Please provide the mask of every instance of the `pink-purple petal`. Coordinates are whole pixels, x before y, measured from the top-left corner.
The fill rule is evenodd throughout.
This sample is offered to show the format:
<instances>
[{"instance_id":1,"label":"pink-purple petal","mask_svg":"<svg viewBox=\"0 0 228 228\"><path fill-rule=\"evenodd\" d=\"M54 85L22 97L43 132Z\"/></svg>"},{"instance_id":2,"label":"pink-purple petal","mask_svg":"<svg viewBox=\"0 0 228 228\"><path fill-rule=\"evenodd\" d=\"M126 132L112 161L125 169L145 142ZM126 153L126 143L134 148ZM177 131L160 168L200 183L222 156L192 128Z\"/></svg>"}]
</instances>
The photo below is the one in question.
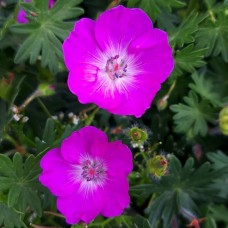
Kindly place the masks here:
<instances>
[{"instance_id":1,"label":"pink-purple petal","mask_svg":"<svg viewBox=\"0 0 228 228\"><path fill-rule=\"evenodd\" d=\"M135 39L140 35L153 27L152 23L148 16L140 9L132 9L126 8L120 5L107 11L100 15L96 22L95 31L96 40L97 40L100 46L104 50L108 49L111 44L122 47L126 47L129 43Z\"/></svg>"},{"instance_id":2,"label":"pink-purple petal","mask_svg":"<svg viewBox=\"0 0 228 228\"><path fill-rule=\"evenodd\" d=\"M66 217L66 222L70 224L75 224L79 222L80 222L81 218L82 210L84 202L84 197L82 197L80 193L79 195L77 191L76 193L72 195L69 197L58 197L57 200L57 207L60 212Z\"/></svg>"},{"instance_id":3,"label":"pink-purple petal","mask_svg":"<svg viewBox=\"0 0 228 228\"><path fill-rule=\"evenodd\" d=\"M48 187L53 194L59 196L65 195L70 195L76 191L79 187L79 183L75 181L74 176L74 170L72 166L64 161L59 150L60 149L52 149L46 153L42 159L40 164L43 171L40 176L39 180L44 186Z\"/></svg>"},{"instance_id":4,"label":"pink-purple petal","mask_svg":"<svg viewBox=\"0 0 228 228\"><path fill-rule=\"evenodd\" d=\"M138 118L142 116L145 112L146 110L150 108L151 104L151 102L155 96L158 91L159 91L161 86L160 85L157 81L153 79L153 75L151 74L147 74L143 75L137 75L136 78L137 78L136 83L136 89L129 89L128 95L128 99L121 105L116 108L110 109L108 110L112 113L120 115L133 115Z\"/></svg>"},{"instance_id":5,"label":"pink-purple petal","mask_svg":"<svg viewBox=\"0 0 228 228\"><path fill-rule=\"evenodd\" d=\"M98 46L95 39L94 32L95 23L92 19L84 18L76 22L74 29L70 34L68 38L64 41L63 46L63 50L65 63L67 67L70 71L75 69L75 67L79 64L87 64L85 63L91 64L96 58L96 51L99 50Z\"/></svg>"},{"instance_id":6,"label":"pink-purple petal","mask_svg":"<svg viewBox=\"0 0 228 228\"><path fill-rule=\"evenodd\" d=\"M107 217L112 217L121 215L125 209L129 206L130 202L130 197L128 192L129 190L129 186L127 181L126 178L122 177L123 178L119 177L118 178L110 180L106 187L109 190L105 192L106 202L106 203L102 211L102 214Z\"/></svg>"},{"instance_id":7,"label":"pink-purple petal","mask_svg":"<svg viewBox=\"0 0 228 228\"><path fill-rule=\"evenodd\" d=\"M18 23L28 23L29 21L26 17L27 15L25 11L21 9L18 11L18 12L16 20ZM53 7L55 3L55 1L53 0L49 0L48 5L48 7L49 9ZM32 1L30 0L24 0L24 2L28 3Z\"/></svg>"},{"instance_id":8,"label":"pink-purple petal","mask_svg":"<svg viewBox=\"0 0 228 228\"><path fill-rule=\"evenodd\" d=\"M90 223L93 219L100 214L110 217L120 215L130 202L129 192L129 186L127 178L133 167L132 162L132 154L128 147L119 141L109 143L106 134L102 131L92 126L87 126L73 133L61 143L61 147L49 150L42 159L40 164L43 171L39 178L40 182L50 190L57 198L57 208L66 218L67 223L74 224L80 222Z\"/></svg>"},{"instance_id":9,"label":"pink-purple petal","mask_svg":"<svg viewBox=\"0 0 228 228\"><path fill-rule=\"evenodd\" d=\"M94 193L88 193L80 191L77 192L69 197L59 197L57 200L57 207L62 214L66 217L66 221L70 224L74 224L80 222L78 221L82 221L88 224L89 223L97 216L102 212L102 208L103 208L106 201L104 197L103 191L101 188L98 192L98 190L93 192Z\"/></svg>"},{"instance_id":10,"label":"pink-purple petal","mask_svg":"<svg viewBox=\"0 0 228 228\"><path fill-rule=\"evenodd\" d=\"M172 54L172 50L168 42L168 35L164 31L157 29L153 29L148 31L140 36L129 45L128 52L131 54L137 54L139 56L138 63L141 70L146 74L150 73L155 81L162 83L166 80L172 71L174 67L174 60Z\"/></svg>"},{"instance_id":11,"label":"pink-purple petal","mask_svg":"<svg viewBox=\"0 0 228 228\"><path fill-rule=\"evenodd\" d=\"M26 13L24 10L20 9L17 16L17 19L16 19L18 23L28 23L28 19L26 17L27 14Z\"/></svg>"},{"instance_id":12,"label":"pink-purple petal","mask_svg":"<svg viewBox=\"0 0 228 228\"><path fill-rule=\"evenodd\" d=\"M121 173L121 175L126 175L126 176L132 171L133 167L132 163L131 162L133 158L132 159L132 154L129 148L119 140L118 141L112 142L107 145L105 154L103 154L103 157L108 168L108 173L111 175L115 175Z\"/></svg>"},{"instance_id":13,"label":"pink-purple petal","mask_svg":"<svg viewBox=\"0 0 228 228\"><path fill-rule=\"evenodd\" d=\"M97 141L99 141L103 143L103 144L108 142L107 137L101 130L99 130L92 126L88 126L83 128L79 131L75 132L72 133L71 136L63 140L61 147L61 153L63 157L66 161L70 163L77 164L79 163L82 156L89 155L92 153L93 148L93 144Z\"/></svg>"},{"instance_id":14,"label":"pink-purple petal","mask_svg":"<svg viewBox=\"0 0 228 228\"><path fill-rule=\"evenodd\" d=\"M104 109L108 106L111 108L117 107L119 105L126 99L124 93L120 93L115 89L112 94L111 92L106 93L102 87L102 83L98 77L97 73L99 70L96 66L89 64L80 64L76 66L74 70L70 71L68 78L68 86L70 90L73 94L77 95L80 102L84 104L89 103L93 103L97 104L100 108L104 108Z\"/></svg>"}]
</instances>

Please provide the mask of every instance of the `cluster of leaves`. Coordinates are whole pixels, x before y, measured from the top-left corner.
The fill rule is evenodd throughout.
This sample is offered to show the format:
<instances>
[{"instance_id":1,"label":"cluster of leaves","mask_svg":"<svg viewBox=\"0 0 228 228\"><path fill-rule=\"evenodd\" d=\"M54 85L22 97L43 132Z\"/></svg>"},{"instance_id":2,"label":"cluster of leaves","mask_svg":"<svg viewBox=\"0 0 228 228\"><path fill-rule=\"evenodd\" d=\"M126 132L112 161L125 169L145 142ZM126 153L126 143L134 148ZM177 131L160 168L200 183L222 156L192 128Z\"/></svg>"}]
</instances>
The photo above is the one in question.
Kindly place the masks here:
<instances>
[{"instance_id":1,"label":"cluster of leaves","mask_svg":"<svg viewBox=\"0 0 228 228\"><path fill-rule=\"evenodd\" d=\"M38 177L41 171L39 167L40 158L48 149L59 146L62 140L80 127L91 124L107 132L111 140L121 139L130 146L134 155L135 168L130 177L132 202L129 209L120 217L108 219L99 217L88 227L133 227L137 228L162 227L168 228L178 223L183 227L195 218L206 217L206 221L202 220L206 228L228 226L227 216L228 176L227 138L219 130L218 116L220 111L228 102L227 78L228 46L228 28L227 1L203 0L205 1L185 0L125 0L121 1L101 0L56 0L53 8L48 9L48 0L33 0L28 3L16 0L0 0L0 150L0 226L9 227L27 227L30 223L47 226L67 226L64 221L44 214L45 210L57 213L54 199L48 191L39 184ZM122 117L111 115L103 110L97 110L93 105L84 107L70 93L66 86L67 73L63 64L62 51L62 43L72 29L75 21L84 16L94 19L101 11L119 3L131 7L140 7L151 17L154 26L167 31L175 60L175 68L167 83L164 83L151 108L140 120L132 117ZM147 166L149 160L158 155L160 150L172 155L167 156L167 170L162 168L161 180L154 180ZM132 139L125 134L133 124L132 129L139 128L148 133L145 144L141 143L139 148L131 147ZM53 94L35 96L42 83L55 87ZM21 24L16 22L17 12L21 8L26 12L29 23ZM156 101L165 98L166 104L157 109ZM72 122L75 112L80 123ZM22 116L29 118L28 122L23 122ZM79 224L71 227L83 227Z\"/></svg>"},{"instance_id":2,"label":"cluster of leaves","mask_svg":"<svg viewBox=\"0 0 228 228\"><path fill-rule=\"evenodd\" d=\"M164 176L162 178L159 182L153 181L150 183L136 186L131 188L132 194L133 196L146 198L151 195L151 200L146 211L147 214L148 212L150 224L154 227L161 219L162 221L163 227L169 227L173 220L179 213L191 221L198 213L197 204L204 202L220 200L222 202L223 197L219 194L223 187L219 183L213 184L214 180L219 178L220 176L228 171L227 166L219 169L213 169L209 163L205 163L198 168L199 169L194 168L194 161L192 157L188 159L183 167L178 159L174 156L171 156L169 165L170 169L170 175ZM185 213L185 211L190 211L193 215L189 217Z\"/></svg>"}]
</instances>

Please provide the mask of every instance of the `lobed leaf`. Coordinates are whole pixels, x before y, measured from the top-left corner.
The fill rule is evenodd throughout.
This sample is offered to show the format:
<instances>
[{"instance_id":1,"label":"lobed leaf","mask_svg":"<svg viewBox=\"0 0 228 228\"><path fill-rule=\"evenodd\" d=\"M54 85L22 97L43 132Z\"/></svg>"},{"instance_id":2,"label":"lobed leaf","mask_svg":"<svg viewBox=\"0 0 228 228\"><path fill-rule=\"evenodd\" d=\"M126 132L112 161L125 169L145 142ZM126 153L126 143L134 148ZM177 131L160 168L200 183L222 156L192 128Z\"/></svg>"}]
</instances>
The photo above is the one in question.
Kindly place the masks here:
<instances>
[{"instance_id":1,"label":"lobed leaf","mask_svg":"<svg viewBox=\"0 0 228 228\"><path fill-rule=\"evenodd\" d=\"M30 64L34 64L41 55L41 64L43 67L47 67L54 73L58 72L58 61L62 60L62 42L66 37L73 26L73 22L65 21L70 19L75 18L83 14L83 10L77 6L82 0L57 1L52 9L48 10L46 5L48 1L43 1L35 0L35 5L32 3L23 3L22 5L28 16L31 10L37 13L37 17L27 16L30 22L26 24L16 24L11 26L10 29L13 33L28 34L28 36L25 40L20 46L16 54L15 59L15 63L20 63L24 62L29 59Z\"/></svg>"},{"instance_id":2,"label":"lobed leaf","mask_svg":"<svg viewBox=\"0 0 228 228\"><path fill-rule=\"evenodd\" d=\"M213 118L212 113L210 107L207 102L203 100L199 102L199 97L192 91L190 91L188 96L183 98L186 104L182 104L182 103L174 105L173 104L170 108L171 110L176 113L173 117L173 118L176 125L175 131L179 133L186 133L190 132L194 136L198 135L204 136L206 135L208 130L207 121L211 121Z\"/></svg>"}]
</instances>

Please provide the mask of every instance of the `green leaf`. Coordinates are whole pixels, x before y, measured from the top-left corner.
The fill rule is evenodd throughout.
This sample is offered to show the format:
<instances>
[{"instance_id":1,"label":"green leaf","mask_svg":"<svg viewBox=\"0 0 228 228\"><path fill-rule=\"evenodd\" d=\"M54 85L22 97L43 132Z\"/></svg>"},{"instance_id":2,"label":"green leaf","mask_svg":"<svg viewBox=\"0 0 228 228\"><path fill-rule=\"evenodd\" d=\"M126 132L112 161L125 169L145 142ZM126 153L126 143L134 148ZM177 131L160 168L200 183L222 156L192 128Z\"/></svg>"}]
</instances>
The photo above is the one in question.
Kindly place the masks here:
<instances>
[{"instance_id":1,"label":"green leaf","mask_svg":"<svg viewBox=\"0 0 228 228\"><path fill-rule=\"evenodd\" d=\"M198 210L197 206L201 202L206 202L218 199L221 199L219 194L222 187L218 188L218 186L212 185L215 180L220 180L221 176L226 169L223 168L216 170L213 169L213 165L206 163L202 164L197 170L194 166L194 162L192 158L189 158L183 166L181 164L179 160L174 156L169 157L169 175L163 176L159 182L154 182L147 184L135 186L131 189L131 193L137 192L134 196L138 195L139 196L143 195L144 192L147 192L147 195L151 193L151 199L146 211L149 216L149 220L152 227L156 227L156 226L161 220L164 228L169 227L173 216L176 216L181 213L183 209L187 210L196 216ZM141 195L137 193L141 190Z\"/></svg>"},{"instance_id":2,"label":"green leaf","mask_svg":"<svg viewBox=\"0 0 228 228\"><path fill-rule=\"evenodd\" d=\"M1 115L0 122L0 141L1 141L3 133L3 131L5 124L7 120L7 114L8 106L6 102L4 100L0 99L0 117Z\"/></svg>"},{"instance_id":3,"label":"green leaf","mask_svg":"<svg viewBox=\"0 0 228 228\"><path fill-rule=\"evenodd\" d=\"M38 196L37 192L32 189L27 187L23 187L21 191L20 197L18 201L19 207L22 211L29 205L30 205L34 212L35 211L39 217L42 215L42 210L40 197Z\"/></svg>"},{"instance_id":4,"label":"green leaf","mask_svg":"<svg viewBox=\"0 0 228 228\"><path fill-rule=\"evenodd\" d=\"M2 154L0 154L0 176L4 175L13 176L14 172L13 167L13 165L10 158L9 157Z\"/></svg>"},{"instance_id":5,"label":"green leaf","mask_svg":"<svg viewBox=\"0 0 228 228\"><path fill-rule=\"evenodd\" d=\"M217 153L213 152L207 153L207 157L208 157L210 161L214 163L216 169L222 168L224 167L228 167L228 156L226 155L221 151L217 151Z\"/></svg>"},{"instance_id":6,"label":"green leaf","mask_svg":"<svg viewBox=\"0 0 228 228\"><path fill-rule=\"evenodd\" d=\"M142 217L143 216L135 215L134 217L130 216L123 215L121 216L105 220L101 222L94 222L89 225L89 228L96 228L94 227L101 228L111 228L115 227L130 228L151 228L151 227L148 220ZM76 226L72 226L72 228L74 228L78 227L77 224Z\"/></svg>"},{"instance_id":7,"label":"green leaf","mask_svg":"<svg viewBox=\"0 0 228 228\"><path fill-rule=\"evenodd\" d=\"M0 203L0 226L3 226L7 228L17 228L26 227L26 226L23 222L21 218L21 214L14 209L15 208L10 208L5 205L6 204Z\"/></svg>"},{"instance_id":8,"label":"green leaf","mask_svg":"<svg viewBox=\"0 0 228 228\"><path fill-rule=\"evenodd\" d=\"M40 185L37 179L40 172L39 162L40 160L40 156L35 157L31 155L26 159L24 163L22 158L20 154L16 153L12 160L8 157L4 155L0 155L0 180L3 180L0 183L0 188L8 192L7 202L9 207L13 207L18 210L24 213L28 207L30 208L40 216L42 212L41 205L41 200L39 196L39 192L37 190L38 186Z\"/></svg>"},{"instance_id":9,"label":"green leaf","mask_svg":"<svg viewBox=\"0 0 228 228\"><path fill-rule=\"evenodd\" d=\"M193 44L191 44L180 50L176 51L175 56L175 66L174 70L173 75L178 76L182 75L184 71L190 72L191 73L195 71L195 67L196 68L203 66L205 63L205 61L203 60L206 49L200 49L193 46Z\"/></svg>"},{"instance_id":10,"label":"green leaf","mask_svg":"<svg viewBox=\"0 0 228 228\"><path fill-rule=\"evenodd\" d=\"M215 170L218 170L222 168L225 168L226 170L221 177L221 179L217 180L215 180L211 187L216 188L218 188L220 191L221 192L217 194L223 198L227 198L228 196L228 182L227 178L228 172L228 156L221 151L216 151L218 152L213 152L207 153L207 156L212 163Z\"/></svg>"},{"instance_id":11,"label":"green leaf","mask_svg":"<svg viewBox=\"0 0 228 228\"><path fill-rule=\"evenodd\" d=\"M173 118L176 125L176 129L175 127L176 132L181 133L189 133L189 132L194 136L198 135L204 136L206 135L208 130L207 121L209 121L213 120L213 115L212 115L210 107L207 102L203 100L201 101L200 102L198 97L194 92L190 91L188 96L183 98L186 104L182 104L182 103L174 105L173 104L170 108L171 110L176 113Z\"/></svg>"},{"instance_id":12,"label":"green leaf","mask_svg":"<svg viewBox=\"0 0 228 228\"><path fill-rule=\"evenodd\" d=\"M193 12L192 13L188 15L186 19L182 20L182 22L179 26L174 29L172 29L169 35L169 41L172 47L176 46L183 47L184 44L186 44L194 42L195 38L194 34L195 34L198 29L199 25L203 18L199 17L197 13Z\"/></svg>"},{"instance_id":13,"label":"green leaf","mask_svg":"<svg viewBox=\"0 0 228 228\"><path fill-rule=\"evenodd\" d=\"M55 121L51 118L47 120L44 131L42 141L46 143L48 145L46 146L51 146L53 143L55 139Z\"/></svg>"},{"instance_id":14,"label":"green leaf","mask_svg":"<svg viewBox=\"0 0 228 228\"><path fill-rule=\"evenodd\" d=\"M14 183L14 179L12 178L4 177L0 177L0 191L4 191L10 189L12 184Z\"/></svg>"},{"instance_id":15,"label":"green leaf","mask_svg":"<svg viewBox=\"0 0 228 228\"><path fill-rule=\"evenodd\" d=\"M172 8L180 8L186 5L185 4L183 1L179 0L168 0L170 1L162 0L149 0L151 1L145 0L128 0L128 7L138 7L142 9L151 17L152 21L155 21L159 13L161 13L161 11L171 11Z\"/></svg>"},{"instance_id":16,"label":"green leaf","mask_svg":"<svg viewBox=\"0 0 228 228\"><path fill-rule=\"evenodd\" d=\"M209 207L209 216L214 218L217 221L222 221L227 223L228 225L228 219L227 215L228 213L228 209L224 206L212 206L214 207Z\"/></svg>"},{"instance_id":17,"label":"green leaf","mask_svg":"<svg viewBox=\"0 0 228 228\"><path fill-rule=\"evenodd\" d=\"M128 3L128 7L138 7L145 11L152 20L153 21L155 21L157 16L160 12L160 9L158 5L157 4L156 0L150 0L152 1L144 0L129 0Z\"/></svg>"},{"instance_id":18,"label":"green leaf","mask_svg":"<svg viewBox=\"0 0 228 228\"><path fill-rule=\"evenodd\" d=\"M192 74L192 78L194 82L194 84L192 83L189 84L189 87L201 96L201 98L207 100L215 107L222 107L221 96L220 98L219 93L214 90L214 82L209 78L207 78L203 75L199 75L195 72L196 73Z\"/></svg>"},{"instance_id":19,"label":"green leaf","mask_svg":"<svg viewBox=\"0 0 228 228\"><path fill-rule=\"evenodd\" d=\"M15 63L21 63L29 59L30 64L34 64L41 54L41 64L43 67L47 67L54 73L58 72L58 61L62 59L62 45L61 41L65 39L72 28L74 23L64 20L68 20L80 16L83 12L83 10L77 6L82 0L57 1L52 9L48 10L43 1L41 1L42 5L39 0L35 0L35 5L28 3L21 4L26 11L28 16L30 11L37 12L37 16L34 18L32 16L28 17L31 23L25 24L15 24L10 27L11 31L15 33L19 33L28 34L28 36L25 40L21 45L18 50L15 57Z\"/></svg>"},{"instance_id":20,"label":"green leaf","mask_svg":"<svg viewBox=\"0 0 228 228\"><path fill-rule=\"evenodd\" d=\"M8 194L8 206L11 207L12 207L16 204L21 193L21 188L19 186L15 185L11 187Z\"/></svg>"},{"instance_id":21,"label":"green leaf","mask_svg":"<svg viewBox=\"0 0 228 228\"><path fill-rule=\"evenodd\" d=\"M228 41L227 43L228 36L228 16L225 12L218 14L218 19L214 22L213 22L209 20L199 29L196 35L196 39L198 43L198 47L201 48L207 48L206 56L218 56L220 53L223 58L225 62L228 62Z\"/></svg>"}]
</instances>

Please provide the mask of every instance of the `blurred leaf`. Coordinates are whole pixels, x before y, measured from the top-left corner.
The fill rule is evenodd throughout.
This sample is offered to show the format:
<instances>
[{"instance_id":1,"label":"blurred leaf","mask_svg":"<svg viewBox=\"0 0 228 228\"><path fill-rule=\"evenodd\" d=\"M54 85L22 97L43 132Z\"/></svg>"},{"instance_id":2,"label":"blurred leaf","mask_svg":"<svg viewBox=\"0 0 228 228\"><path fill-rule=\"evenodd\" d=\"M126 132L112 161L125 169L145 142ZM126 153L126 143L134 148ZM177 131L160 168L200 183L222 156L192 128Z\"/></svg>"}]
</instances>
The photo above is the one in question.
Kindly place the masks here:
<instances>
[{"instance_id":1,"label":"blurred leaf","mask_svg":"<svg viewBox=\"0 0 228 228\"><path fill-rule=\"evenodd\" d=\"M228 62L228 44L227 40L228 36L228 16L225 12L219 14L217 20L213 22L209 20L201 27L199 29L196 35L196 38L198 43L198 47L201 48L207 48L206 56L218 56L220 53L223 58L225 62Z\"/></svg>"},{"instance_id":2,"label":"blurred leaf","mask_svg":"<svg viewBox=\"0 0 228 228\"><path fill-rule=\"evenodd\" d=\"M9 228L16 228L27 227L23 222L21 219L21 214L13 208L10 208L5 205L6 204L0 203L0 224L2 227Z\"/></svg>"},{"instance_id":3,"label":"blurred leaf","mask_svg":"<svg viewBox=\"0 0 228 228\"><path fill-rule=\"evenodd\" d=\"M215 220L226 221L224 222L228 223L228 219L227 215L228 213L228 209L223 206L221 207L216 206L218 207L210 207L209 211L211 212L213 218L217 219Z\"/></svg>"},{"instance_id":4,"label":"blurred leaf","mask_svg":"<svg viewBox=\"0 0 228 228\"><path fill-rule=\"evenodd\" d=\"M117 217L102 221L103 222L96 222L96 221L92 223L87 227L92 228L96 228L94 227L101 228L111 228L115 227L128 228L151 228L151 227L148 220L139 215L131 216L122 215L122 216ZM76 228L78 226L76 225L77 226L72 226L72 228Z\"/></svg>"},{"instance_id":5,"label":"blurred leaf","mask_svg":"<svg viewBox=\"0 0 228 228\"><path fill-rule=\"evenodd\" d=\"M213 152L207 153L207 156L211 162L213 162L216 169L221 169L219 168L227 167L228 169L228 156L226 155L221 151L217 151L217 153Z\"/></svg>"},{"instance_id":6,"label":"blurred leaf","mask_svg":"<svg viewBox=\"0 0 228 228\"><path fill-rule=\"evenodd\" d=\"M220 186L220 193L217 194L221 196L222 197L227 198L228 196L228 178L227 180L228 172L228 156L226 155L221 151L216 151L218 152L213 152L207 153L207 156L209 159L213 164L214 169L216 169L217 170L222 168L226 168L226 170L221 177L221 179L217 180L216 179L212 185L212 187Z\"/></svg>"},{"instance_id":7,"label":"blurred leaf","mask_svg":"<svg viewBox=\"0 0 228 228\"><path fill-rule=\"evenodd\" d=\"M172 8L180 8L186 5L185 4L183 1L179 0L168 0L170 1L162 0L149 0L151 1L145 0L128 0L128 4L127 2L128 7L138 7L142 9L151 17L152 21L155 21L157 17L157 16L162 10L171 11Z\"/></svg>"},{"instance_id":8,"label":"blurred leaf","mask_svg":"<svg viewBox=\"0 0 228 228\"><path fill-rule=\"evenodd\" d=\"M3 129L7 120L7 116L8 106L6 102L4 100L0 99L0 117L1 115L0 122L0 142L1 142L3 131Z\"/></svg>"},{"instance_id":9,"label":"blurred leaf","mask_svg":"<svg viewBox=\"0 0 228 228\"><path fill-rule=\"evenodd\" d=\"M173 118L176 125L175 131L179 133L187 133L190 131L193 136L195 136L199 134L202 136L206 135L208 130L207 121L209 121L213 120L213 118L210 107L207 102L203 100L201 101L200 102L198 97L195 93L191 91L188 96L183 98L186 104L182 104L182 103L174 105L171 105L170 109L174 112L176 113L173 117Z\"/></svg>"},{"instance_id":10,"label":"blurred leaf","mask_svg":"<svg viewBox=\"0 0 228 228\"><path fill-rule=\"evenodd\" d=\"M54 141L55 137L55 121L51 118L47 120L44 131L42 141L46 143L48 145L46 146L50 146Z\"/></svg>"}]
</instances>

